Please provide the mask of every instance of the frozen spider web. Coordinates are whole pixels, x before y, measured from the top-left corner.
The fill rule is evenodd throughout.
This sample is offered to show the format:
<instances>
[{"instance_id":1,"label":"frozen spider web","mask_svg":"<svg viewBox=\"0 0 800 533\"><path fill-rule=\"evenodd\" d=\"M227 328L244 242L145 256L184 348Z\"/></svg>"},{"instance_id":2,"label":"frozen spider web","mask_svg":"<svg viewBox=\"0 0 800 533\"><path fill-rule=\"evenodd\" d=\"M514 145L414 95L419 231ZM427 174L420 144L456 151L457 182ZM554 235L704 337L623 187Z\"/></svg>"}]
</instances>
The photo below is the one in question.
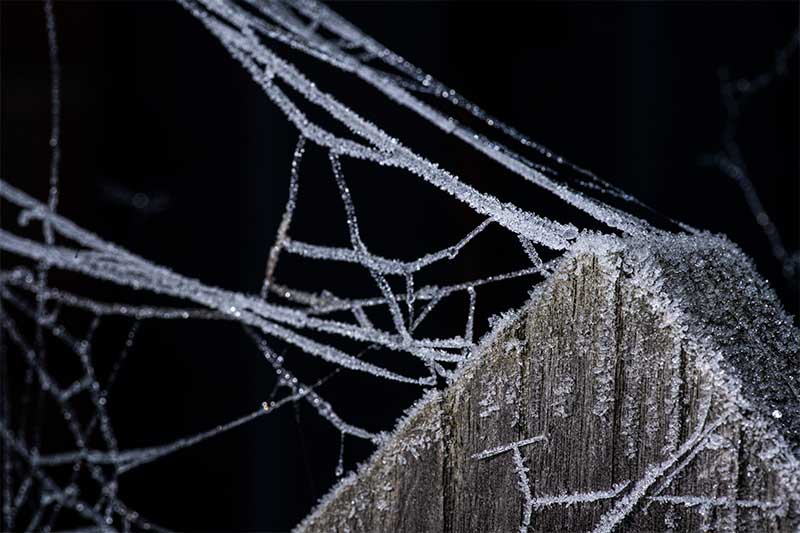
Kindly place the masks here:
<instances>
[{"instance_id":1,"label":"frozen spider web","mask_svg":"<svg viewBox=\"0 0 800 533\"><path fill-rule=\"evenodd\" d=\"M326 6L312 0L272 1L180 0L188 12L199 20L246 70L293 127L298 138L289 169L288 200L265 265L252 266L264 272L261 289L247 294L212 286L147 260L58 215L60 73L55 20L51 3L45 3L52 81L52 109L50 195L43 203L5 180L0 181L0 195L6 209L17 209L20 232L0 227L0 248L4 257L0 278L2 378L8 381L5 354L17 354L26 366L24 395L20 399L4 397L0 430L3 442L3 529L48 530L59 528L64 518L107 530L161 529L124 503L118 490L127 472L298 403L307 404L342 435L381 444L386 435L351 424L317 390L337 372L358 372L377 379L418 385L421 391L447 383L460 363L469 358L480 332L474 314L482 287L516 278L544 279L552 269L549 263L569 248L584 228L568 221L548 218L483 191L413 149L324 89L324 81L314 82L277 51L281 46L343 71L380 92L390 105L400 106L508 170L530 187L585 214L607 232L640 237L664 231L628 211L649 209L620 190L528 138L369 37ZM111 390L137 338L142 321L225 321L237 322L278 378L276 390L259 405L231 420L177 440L141 448L126 448L118 442L107 404ZM374 165L375 180L386 167L400 170L410 180L421 180L482 217L472 230L446 248L404 261L375 254L362 236L357 207L351 196L346 168L353 159ZM302 179L303 160L310 149L327 154L330 178L340 193L329 200L340 203L349 237L346 247L292 238L294 209L310 188ZM502 229L518 244L520 268L450 285L420 286L414 281L431 266L448 263L481 238L490 225ZM373 298L315 291L281 283L280 259L289 255L326 264L345 263L362 268L374 285ZM53 270L65 271L179 302L172 306L107 301L53 285L48 274ZM109 371L98 372L93 336L110 316L128 320L128 334ZM441 304L460 296L465 303L462 333L450 337L422 336L417 332ZM51 403L65 421L72 445L58 452L46 448L37 404ZM294 353L304 353L324 361L332 371L325 378L305 383L294 370ZM72 354L78 366L77 377L66 382L53 371L48 349L55 344ZM88 330L74 330L61 318L70 311L90 316ZM400 357L416 360L425 371L411 374L387 363ZM691 227L666 219L670 228L696 233ZM370 317L384 312L389 327L379 325ZM274 348L276 341L293 349L284 355ZM30 226L41 225L40 238L31 237ZM381 353L381 358L365 359L365 352ZM52 472L67 467L67 479ZM334 133L329 121L348 134ZM612 207L614 201L632 209ZM343 470L341 451L337 474ZM325 123L310 117L325 115Z\"/></svg>"}]
</instances>

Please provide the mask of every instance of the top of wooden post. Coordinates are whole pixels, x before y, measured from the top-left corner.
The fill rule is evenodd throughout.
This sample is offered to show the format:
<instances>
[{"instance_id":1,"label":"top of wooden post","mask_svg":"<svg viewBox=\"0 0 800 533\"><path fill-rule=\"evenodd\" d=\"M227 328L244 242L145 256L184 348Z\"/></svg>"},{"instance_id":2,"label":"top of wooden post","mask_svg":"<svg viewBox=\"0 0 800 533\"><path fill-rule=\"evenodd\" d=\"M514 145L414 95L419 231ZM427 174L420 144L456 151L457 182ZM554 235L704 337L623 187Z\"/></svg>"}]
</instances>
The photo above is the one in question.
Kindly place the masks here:
<instances>
[{"instance_id":1,"label":"top of wooden post","mask_svg":"<svg viewBox=\"0 0 800 533\"><path fill-rule=\"evenodd\" d=\"M798 464L800 401L798 378L799 333L769 287L743 253L725 238L706 234L691 237L667 234L641 239L585 234L559 263L551 276L535 288L527 305L500 318L445 390L427 392L365 465L339 483L297 528L302 531L539 531L698 530L705 529L780 531L796 528L800 521L800 468Z\"/></svg>"}]
</instances>

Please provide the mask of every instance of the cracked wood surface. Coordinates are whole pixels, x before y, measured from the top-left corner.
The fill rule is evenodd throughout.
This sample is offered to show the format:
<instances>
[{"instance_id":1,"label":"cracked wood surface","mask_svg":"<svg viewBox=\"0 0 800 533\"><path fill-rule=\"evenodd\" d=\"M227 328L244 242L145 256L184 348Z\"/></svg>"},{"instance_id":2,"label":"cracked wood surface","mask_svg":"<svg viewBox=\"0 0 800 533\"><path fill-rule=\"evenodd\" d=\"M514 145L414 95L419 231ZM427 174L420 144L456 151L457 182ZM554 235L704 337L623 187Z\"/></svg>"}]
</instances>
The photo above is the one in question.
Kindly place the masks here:
<instances>
[{"instance_id":1,"label":"cracked wood surface","mask_svg":"<svg viewBox=\"0 0 800 533\"><path fill-rule=\"evenodd\" d=\"M302 531L688 531L795 531L799 511L796 417L797 331L745 257L725 239L666 236L661 246L609 237L590 236L562 260L555 273L535 290L528 304L499 322L446 390L429 392L400 423L394 433L357 472L342 481L297 528Z\"/></svg>"}]
</instances>

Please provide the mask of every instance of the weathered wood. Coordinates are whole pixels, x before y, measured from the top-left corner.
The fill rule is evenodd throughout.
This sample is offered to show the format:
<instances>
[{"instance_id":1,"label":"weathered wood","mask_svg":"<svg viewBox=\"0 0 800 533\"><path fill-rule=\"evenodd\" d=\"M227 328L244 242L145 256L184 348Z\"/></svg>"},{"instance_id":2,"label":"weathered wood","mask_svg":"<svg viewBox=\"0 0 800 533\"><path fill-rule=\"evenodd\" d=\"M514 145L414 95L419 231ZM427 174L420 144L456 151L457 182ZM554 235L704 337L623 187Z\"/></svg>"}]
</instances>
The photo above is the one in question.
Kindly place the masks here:
<instances>
[{"instance_id":1,"label":"weathered wood","mask_svg":"<svg viewBox=\"0 0 800 533\"><path fill-rule=\"evenodd\" d=\"M800 471L798 467L798 333L769 289L744 255L723 238L665 236L657 242L584 236L521 310L501 319L445 391L428 393L399 425L394 434L359 471L340 483L298 528L303 531L514 531L526 526L533 531L645 531L680 530L792 531L798 526ZM482 458L474 454L541 435L543 439ZM516 454L528 471L515 467Z\"/></svg>"}]
</instances>

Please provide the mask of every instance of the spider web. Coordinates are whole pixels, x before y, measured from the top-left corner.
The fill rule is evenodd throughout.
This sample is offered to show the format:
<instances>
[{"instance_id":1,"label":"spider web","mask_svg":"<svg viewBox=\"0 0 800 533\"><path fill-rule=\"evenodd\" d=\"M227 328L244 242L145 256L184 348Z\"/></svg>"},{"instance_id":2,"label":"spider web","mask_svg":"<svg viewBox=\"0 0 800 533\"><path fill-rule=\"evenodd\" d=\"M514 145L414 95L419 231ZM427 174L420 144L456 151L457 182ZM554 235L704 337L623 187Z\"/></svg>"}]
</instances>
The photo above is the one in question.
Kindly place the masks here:
<instances>
[{"instance_id":1,"label":"spider web","mask_svg":"<svg viewBox=\"0 0 800 533\"><path fill-rule=\"evenodd\" d=\"M360 79L386 97L514 174L517 178L586 214L608 232L642 237L664 231L628 211L653 212L636 199L518 132L360 31L324 5L311 0L272 1L180 0L181 4L214 35L293 125L299 138L290 164L288 200L267 259L259 294L246 294L211 286L140 257L57 214L60 155L60 72L55 21L51 2L45 3L52 82L50 194L42 203L6 181L0 181L0 198L18 211L19 233L0 228L0 250L20 260L0 272L2 371L3 529L49 530L60 526L67 510L84 524L111 529L161 529L127 506L119 495L120 479L125 473L298 403L307 404L342 435L380 444L386 435L351 424L317 390L343 370L426 388L441 386L470 355L480 333L475 318L479 290L487 285L518 278L542 279L552 271L552 264L586 228L537 214L481 190L415 151L320 87L275 50L280 44ZM188 321L214 320L238 323L278 377L276 387L258 406L226 423L174 441L141 448L120 447L108 409L109 394L136 340L141 321ZM475 227L454 244L407 261L373 253L362 235L357 208L348 185L347 164L356 159L374 165L376 176L385 168L399 169L409 179L420 179L483 217ZM295 209L307 189L300 172L310 149L326 152L350 239L347 247L303 241L290 236ZM414 281L434 265L447 264L482 237L489 227L501 228L517 242L520 268L461 283L419 286ZM281 258L288 255L326 264L345 263L362 268L374 285L375 297L319 292L281 283ZM171 300L172 305L109 302L54 286L47 275L53 268ZM99 373L93 340L98 328L111 317L124 317L129 325L126 339L111 367ZM417 332L443 302L461 296L465 300L461 333L450 337L422 336ZM44 452L43 404L53 405L64 419L73 445L64 451ZM295 374L294 357L278 354L277 342L326 362L333 370L320 379L304 382ZM24 391L12 414L5 355L15 351L26 365ZM70 352L78 366L75 380L64 383L49 353L55 343ZM89 315L88 329L79 331L61 318L72 309ZM390 362L401 357L417 362L423 372L398 371ZM344 128L346 136L311 118L311 111ZM42 226L38 238L22 231L34 222ZM667 226L695 233L689 226L666 219ZM373 315L384 312L389 326L377 325ZM343 472L341 447L336 474ZM367 353L380 353L378 360L364 357ZM612 207L616 201L630 209Z\"/></svg>"}]
</instances>

